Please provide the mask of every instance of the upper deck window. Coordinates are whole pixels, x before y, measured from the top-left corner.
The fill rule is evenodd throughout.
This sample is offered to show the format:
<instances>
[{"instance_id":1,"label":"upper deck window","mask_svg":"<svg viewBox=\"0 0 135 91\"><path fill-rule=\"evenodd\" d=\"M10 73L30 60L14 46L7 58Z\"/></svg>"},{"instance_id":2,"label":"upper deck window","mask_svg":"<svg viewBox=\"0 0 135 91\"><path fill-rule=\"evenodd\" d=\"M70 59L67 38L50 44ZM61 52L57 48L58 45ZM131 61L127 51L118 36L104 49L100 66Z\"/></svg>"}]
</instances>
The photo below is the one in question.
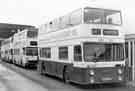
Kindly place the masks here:
<instances>
[{"instance_id":1,"label":"upper deck window","mask_svg":"<svg viewBox=\"0 0 135 91\"><path fill-rule=\"evenodd\" d=\"M91 24L89 23L96 24L109 24L120 25L121 23L121 12L120 11L110 10L103 9L91 8L85 8L84 11L84 23Z\"/></svg>"},{"instance_id":2,"label":"upper deck window","mask_svg":"<svg viewBox=\"0 0 135 91\"><path fill-rule=\"evenodd\" d=\"M93 28L92 30L92 34L95 35L101 35L101 29L99 29Z\"/></svg>"},{"instance_id":3,"label":"upper deck window","mask_svg":"<svg viewBox=\"0 0 135 91\"><path fill-rule=\"evenodd\" d=\"M71 13L70 16L70 24L73 25L77 25L82 23L82 10L80 9L78 10L77 10Z\"/></svg>"},{"instance_id":4,"label":"upper deck window","mask_svg":"<svg viewBox=\"0 0 135 91\"><path fill-rule=\"evenodd\" d=\"M27 56L37 56L38 54L38 48L36 47L26 47L24 50L24 54L25 52Z\"/></svg>"},{"instance_id":5,"label":"upper deck window","mask_svg":"<svg viewBox=\"0 0 135 91\"><path fill-rule=\"evenodd\" d=\"M27 37L30 38L36 38L38 34L38 31L27 31Z\"/></svg>"}]
</instances>

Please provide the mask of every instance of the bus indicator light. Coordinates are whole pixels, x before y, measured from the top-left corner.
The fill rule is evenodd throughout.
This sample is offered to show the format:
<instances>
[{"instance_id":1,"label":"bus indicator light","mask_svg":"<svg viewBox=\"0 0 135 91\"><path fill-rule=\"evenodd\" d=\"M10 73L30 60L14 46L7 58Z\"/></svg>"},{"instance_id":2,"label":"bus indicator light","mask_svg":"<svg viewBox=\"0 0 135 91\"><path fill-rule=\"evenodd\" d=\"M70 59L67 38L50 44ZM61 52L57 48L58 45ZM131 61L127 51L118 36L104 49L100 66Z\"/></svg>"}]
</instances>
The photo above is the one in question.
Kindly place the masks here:
<instances>
[{"instance_id":1,"label":"bus indicator light","mask_svg":"<svg viewBox=\"0 0 135 91\"><path fill-rule=\"evenodd\" d=\"M121 82L122 78L121 76L120 76L118 76L118 80L120 80Z\"/></svg>"},{"instance_id":2,"label":"bus indicator light","mask_svg":"<svg viewBox=\"0 0 135 91\"><path fill-rule=\"evenodd\" d=\"M95 70L90 70L90 75L94 76L93 75L95 74L94 71Z\"/></svg>"},{"instance_id":3,"label":"bus indicator light","mask_svg":"<svg viewBox=\"0 0 135 91\"><path fill-rule=\"evenodd\" d=\"M118 69L118 73L121 74L122 74L122 70L120 69Z\"/></svg>"}]
</instances>

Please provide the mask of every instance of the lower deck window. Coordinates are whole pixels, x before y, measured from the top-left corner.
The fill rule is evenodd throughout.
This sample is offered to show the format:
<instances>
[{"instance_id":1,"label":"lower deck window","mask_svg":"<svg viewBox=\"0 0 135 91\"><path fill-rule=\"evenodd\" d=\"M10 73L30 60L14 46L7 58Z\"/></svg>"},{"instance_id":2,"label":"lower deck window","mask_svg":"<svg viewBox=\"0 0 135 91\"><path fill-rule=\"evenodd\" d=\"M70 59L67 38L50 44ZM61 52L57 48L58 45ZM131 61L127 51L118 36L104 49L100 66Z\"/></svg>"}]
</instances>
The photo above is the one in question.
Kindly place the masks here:
<instances>
[{"instance_id":1,"label":"lower deck window","mask_svg":"<svg viewBox=\"0 0 135 91\"><path fill-rule=\"evenodd\" d=\"M51 58L51 48L41 48L40 51L40 57L49 58Z\"/></svg>"},{"instance_id":2,"label":"lower deck window","mask_svg":"<svg viewBox=\"0 0 135 91\"><path fill-rule=\"evenodd\" d=\"M14 50L13 54L15 55L19 55L20 53L20 49L14 49L13 52Z\"/></svg>"},{"instance_id":3,"label":"lower deck window","mask_svg":"<svg viewBox=\"0 0 135 91\"><path fill-rule=\"evenodd\" d=\"M81 46L79 45L75 46L74 47L74 61L82 61L82 53Z\"/></svg>"},{"instance_id":4,"label":"lower deck window","mask_svg":"<svg viewBox=\"0 0 135 91\"><path fill-rule=\"evenodd\" d=\"M60 47L59 50L59 59L68 59L68 47Z\"/></svg>"},{"instance_id":5,"label":"lower deck window","mask_svg":"<svg viewBox=\"0 0 135 91\"><path fill-rule=\"evenodd\" d=\"M38 56L38 48L36 47L25 47L27 48L23 48L23 53L27 55L28 56Z\"/></svg>"}]
</instances>

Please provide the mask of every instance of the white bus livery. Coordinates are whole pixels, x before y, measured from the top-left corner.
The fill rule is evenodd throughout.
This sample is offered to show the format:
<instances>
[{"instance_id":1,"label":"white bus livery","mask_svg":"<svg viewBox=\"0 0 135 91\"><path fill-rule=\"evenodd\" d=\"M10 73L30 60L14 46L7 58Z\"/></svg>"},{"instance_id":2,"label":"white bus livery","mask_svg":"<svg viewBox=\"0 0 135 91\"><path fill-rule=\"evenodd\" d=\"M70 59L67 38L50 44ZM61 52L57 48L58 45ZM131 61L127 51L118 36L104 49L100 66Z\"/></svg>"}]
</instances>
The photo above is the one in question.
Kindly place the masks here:
<instances>
[{"instance_id":1,"label":"white bus livery","mask_svg":"<svg viewBox=\"0 0 135 91\"><path fill-rule=\"evenodd\" d=\"M122 23L121 12L117 10L104 9L98 8L85 7L74 11L66 15L53 20L48 23L41 25L40 29L39 30L38 42L39 52L39 56L38 71L43 74L48 74L56 76L64 79L65 82L73 82L81 84L88 84L109 83L119 83L124 82L126 81L125 76L125 63L124 54L125 56L124 49L124 33L122 29Z\"/></svg>"},{"instance_id":2,"label":"white bus livery","mask_svg":"<svg viewBox=\"0 0 135 91\"><path fill-rule=\"evenodd\" d=\"M38 52L37 44L38 44L37 42L38 30L34 28L30 29L26 29L15 34L14 33L12 45L13 45L13 59L12 59L14 64L16 64L20 65L24 67L30 66L33 65L31 66L36 66L37 62Z\"/></svg>"},{"instance_id":3,"label":"white bus livery","mask_svg":"<svg viewBox=\"0 0 135 91\"><path fill-rule=\"evenodd\" d=\"M6 61L7 62L12 62L12 54L13 54L12 50L12 46L13 38L11 37L9 38L8 38L2 41L1 44L1 56L2 60Z\"/></svg>"}]
</instances>

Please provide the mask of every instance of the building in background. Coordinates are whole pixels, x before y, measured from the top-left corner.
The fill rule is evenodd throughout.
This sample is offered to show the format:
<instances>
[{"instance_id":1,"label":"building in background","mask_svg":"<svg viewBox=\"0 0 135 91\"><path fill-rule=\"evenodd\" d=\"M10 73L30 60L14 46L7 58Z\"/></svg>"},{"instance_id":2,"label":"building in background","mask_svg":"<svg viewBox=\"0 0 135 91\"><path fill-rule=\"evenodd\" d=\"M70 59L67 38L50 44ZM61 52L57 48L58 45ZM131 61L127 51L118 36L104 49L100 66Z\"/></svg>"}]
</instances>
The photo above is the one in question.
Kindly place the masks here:
<instances>
[{"instance_id":1,"label":"building in background","mask_svg":"<svg viewBox=\"0 0 135 91\"><path fill-rule=\"evenodd\" d=\"M1 46L1 41L12 36L13 34L19 32L17 31L21 31L27 28L33 28L36 26L26 25L14 24L4 23L0 23L0 44Z\"/></svg>"}]
</instances>

